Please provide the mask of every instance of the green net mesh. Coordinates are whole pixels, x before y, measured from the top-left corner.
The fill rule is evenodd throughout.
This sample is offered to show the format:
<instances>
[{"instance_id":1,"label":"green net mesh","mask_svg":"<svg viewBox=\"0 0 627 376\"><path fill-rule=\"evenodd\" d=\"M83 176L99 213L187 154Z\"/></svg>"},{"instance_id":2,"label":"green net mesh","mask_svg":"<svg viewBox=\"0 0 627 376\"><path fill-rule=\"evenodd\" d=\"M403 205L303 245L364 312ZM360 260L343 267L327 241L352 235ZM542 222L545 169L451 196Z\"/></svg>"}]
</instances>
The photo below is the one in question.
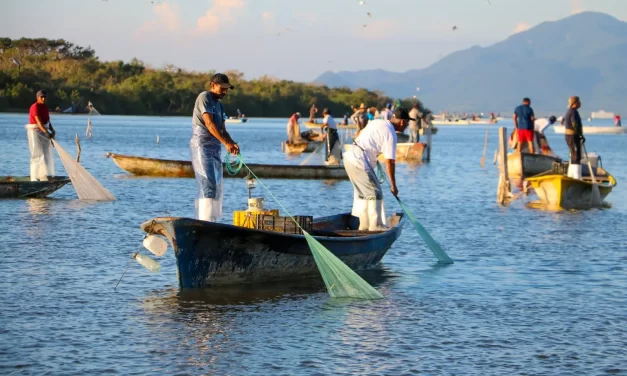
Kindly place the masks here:
<instances>
[{"instance_id":1,"label":"green net mesh","mask_svg":"<svg viewBox=\"0 0 627 376\"><path fill-rule=\"evenodd\" d=\"M311 250L315 261L330 296L334 298L380 299L384 296L371 286L330 251L303 229L299 224L281 203L247 165L243 161L242 155L238 155L239 162L249 170L249 172L274 200L302 231ZM226 159L227 166L231 163Z\"/></svg>"},{"instance_id":2,"label":"green net mesh","mask_svg":"<svg viewBox=\"0 0 627 376\"><path fill-rule=\"evenodd\" d=\"M304 230L304 235L313 255L324 282L331 297L338 298L380 299L384 296L371 286L312 236Z\"/></svg>"}]
</instances>

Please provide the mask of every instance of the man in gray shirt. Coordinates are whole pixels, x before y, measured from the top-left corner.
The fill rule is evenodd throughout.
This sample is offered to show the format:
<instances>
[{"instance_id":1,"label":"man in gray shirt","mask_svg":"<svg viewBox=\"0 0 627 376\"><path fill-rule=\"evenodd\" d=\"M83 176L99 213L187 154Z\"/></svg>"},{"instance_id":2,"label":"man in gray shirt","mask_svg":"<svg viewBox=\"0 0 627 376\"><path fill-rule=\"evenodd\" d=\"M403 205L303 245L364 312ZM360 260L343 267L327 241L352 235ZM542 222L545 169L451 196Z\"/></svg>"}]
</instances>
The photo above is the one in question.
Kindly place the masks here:
<instances>
[{"instance_id":1,"label":"man in gray shirt","mask_svg":"<svg viewBox=\"0 0 627 376\"><path fill-rule=\"evenodd\" d=\"M222 184L223 170L221 156L221 148L223 144L230 154L239 154L239 147L233 140L226 130L224 114L224 108L220 100L226 95L229 89L234 89L226 75L218 73L211 78L210 90L200 93L195 102L192 119L192 137L190 141L191 157L197 183L199 189L196 203L197 211L196 215L197 219L215 222L222 216L222 203L223 199Z\"/></svg>"},{"instance_id":2,"label":"man in gray shirt","mask_svg":"<svg viewBox=\"0 0 627 376\"><path fill-rule=\"evenodd\" d=\"M419 130L420 132L420 125L421 119L423 115L419 109L419 105L415 104L409 112L409 117L416 120L409 120L409 143L415 143L419 142L420 135Z\"/></svg>"}]
</instances>

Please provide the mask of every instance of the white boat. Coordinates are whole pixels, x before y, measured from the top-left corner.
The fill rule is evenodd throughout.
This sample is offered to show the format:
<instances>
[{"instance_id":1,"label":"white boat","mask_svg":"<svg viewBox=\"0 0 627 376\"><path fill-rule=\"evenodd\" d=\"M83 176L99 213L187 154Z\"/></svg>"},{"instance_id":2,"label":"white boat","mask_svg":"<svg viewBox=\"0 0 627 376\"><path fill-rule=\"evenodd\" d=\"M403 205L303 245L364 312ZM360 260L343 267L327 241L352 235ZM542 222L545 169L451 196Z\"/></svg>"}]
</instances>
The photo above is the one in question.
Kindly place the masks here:
<instances>
[{"instance_id":1,"label":"white boat","mask_svg":"<svg viewBox=\"0 0 627 376\"><path fill-rule=\"evenodd\" d=\"M596 134L620 134L627 133L627 127L609 126L601 127L603 126L583 126L583 135ZM556 134L565 134L565 126L552 126Z\"/></svg>"},{"instance_id":2,"label":"white boat","mask_svg":"<svg viewBox=\"0 0 627 376\"><path fill-rule=\"evenodd\" d=\"M236 118L230 119L230 118L225 120L225 123L246 123L248 120L248 118Z\"/></svg>"},{"instance_id":3,"label":"white boat","mask_svg":"<svg viewBox=\"0 0 627 376\"><path fill-rule=\"evenodd\" d=\"M599 110L601 111L592 112L590 117L593 119L613 119L615 115L615 114L611 112L607 112L603 110Z\"/></svg>"},{"instance_id":4,"label":"white boat","mask_svg":"<svg viewBox=\"0 0 627 376\"><path fill-rule=\"evenodd\" d=\"M439 125L458 126L465 126L470 124L470 120L455 120L451 121L445 120L432 120L432 124L435 125Z\"/></svg>"}]
</instances>

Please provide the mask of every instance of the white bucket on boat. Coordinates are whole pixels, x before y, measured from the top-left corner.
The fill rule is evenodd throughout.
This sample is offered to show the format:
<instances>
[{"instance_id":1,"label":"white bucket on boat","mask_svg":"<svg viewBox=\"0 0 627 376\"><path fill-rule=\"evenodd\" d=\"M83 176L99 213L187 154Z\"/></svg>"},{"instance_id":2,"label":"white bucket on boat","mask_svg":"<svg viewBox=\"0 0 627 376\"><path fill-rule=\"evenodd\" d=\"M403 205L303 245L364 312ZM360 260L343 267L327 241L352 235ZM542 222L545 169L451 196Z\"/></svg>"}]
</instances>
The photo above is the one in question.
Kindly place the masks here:
<instances>
[{"instance_id":1,"label":"white bucket on boat","mask_svg":"<svg viewBox=\"0 0 627 376\"><path fill-rule=\"evenodd\" d=\"M167 250L167 242L163 239L155 235L147 235L144 239L142 243L145 248L155 255L159 257L163 256Z\"/></svg>"},{"instance_id":2,"label":"white bucket on boat","mask_svg":"<svg viewBox=\"0 0 627 376\"><path fill-rule=\"evenodd\" d=\"M249 198L248 201L248 207L247 211L255 211L255 212L259 211L259 212L264 210L264 204L263 206L264 199L262 198Z\"/></svg>"},{"instance_id":3,"label":"white bucket on boat","mask_svg":"<svg viewBox=\"0 0 627 376\"><path fill-rule=\"evenodd\" d=\"M156 261L147 256L142 255L138 253L136 253L133 257L139 264L143 266L147 269L153 272L159 272L161 268L160 264Z\"/></svg>"},{"instance_id":4,"label":"white bucket on boat","mask_svg":"<svg viewBox=\"0 0 627 376\"><path fill-rule=\"evenodd\" d=\"M581 161L581 165L587 165L588 160L589 160L591 165L593 168L597 168L598 167L599 155L595 153L587 153L587 160L585 156L583 156Z\"/></svg>"}]
</instances>

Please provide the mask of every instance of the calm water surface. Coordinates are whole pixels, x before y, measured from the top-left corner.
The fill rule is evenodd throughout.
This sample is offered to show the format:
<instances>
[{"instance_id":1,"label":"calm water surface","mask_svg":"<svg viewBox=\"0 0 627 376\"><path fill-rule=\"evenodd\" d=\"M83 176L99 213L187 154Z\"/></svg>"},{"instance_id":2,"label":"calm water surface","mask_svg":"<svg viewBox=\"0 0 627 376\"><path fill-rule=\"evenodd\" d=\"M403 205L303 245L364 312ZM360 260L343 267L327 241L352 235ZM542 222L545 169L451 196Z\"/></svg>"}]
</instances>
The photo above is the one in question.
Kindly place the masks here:
<instances>
[{"instance_id":1,"label":"calm water surface","mask_svg":"<svg viewBox=\"0 0 627 376\"><path fill-rule=\"evenodd\" d=\"M113 288L142 239L139 223L158 215L193 216L194 180L131 178L103 156L107 151L160 158L189 159L190 118L100 116L92 118L94 139L82 141L81 163L119 199L112 203L87 203L79 201L70 185L44 200L5 200L0 203L0 374L187 374L254 375L365 374L390 375L412 374L505 375L513 374L578 375L627 374L627 253L626 136L588 136L587 149L601 153L604 166L618 179L618 185L608 198L611 209L553 213L530 210L520 200L505 208L495 205L497 173L491 162L497 142L496 127L491 127L486 168L480 168L485 126L442 127L435 137L431 164L419 166L398 165L399 194L457 263L441 267L409 224L383 261L382 266L364 277L385 295L385 300L362 302L330 299L319 281L303 281L270 285L181 291L177 284L174 256L171 249L161 261L163 271L154 275L133 262L116 292ZM327 215L350 210L353 192L349 182L266 180L268 186L289 209L300 214ZM287 119L252 119L249 124L228 126L248 162L299 164L305 157L289 159L279 151ZM1 114L0 119L0 175L28 175L29 156L24 125L28 116ZM87 118L82 116L53 116L60 144L74 154L74 134L84 135ZM232 212L246 207L246 186L243 180L225 179L225 223ZM562 157L568 154L563 138L548 130L550 143ZM259 187L255 193L266 196L266 206L277 207ZM400 210L388 195L387 210ZM56 160L57 174L64 173L61 162Z\"/></svg>"}]
</instances>

